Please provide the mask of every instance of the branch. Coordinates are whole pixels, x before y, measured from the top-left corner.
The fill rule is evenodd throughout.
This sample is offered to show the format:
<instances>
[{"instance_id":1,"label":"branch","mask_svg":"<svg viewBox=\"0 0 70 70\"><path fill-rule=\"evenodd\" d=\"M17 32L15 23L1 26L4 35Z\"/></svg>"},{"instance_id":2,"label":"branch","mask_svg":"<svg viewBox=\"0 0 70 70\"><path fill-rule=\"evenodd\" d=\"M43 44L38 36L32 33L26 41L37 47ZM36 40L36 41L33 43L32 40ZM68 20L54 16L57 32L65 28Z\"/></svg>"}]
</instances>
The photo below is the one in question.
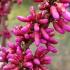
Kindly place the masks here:
<instances>
[{"instance_id":1,"label":"branch","mask_svg":"<svg viewBox=\"0 0 70 70\"><path fill-rule=\"evenodd\" d=\"M29 40L27 43L23 44L23 48L25 52L33 42L32 40Z\"/></svg>"}]
</instances>

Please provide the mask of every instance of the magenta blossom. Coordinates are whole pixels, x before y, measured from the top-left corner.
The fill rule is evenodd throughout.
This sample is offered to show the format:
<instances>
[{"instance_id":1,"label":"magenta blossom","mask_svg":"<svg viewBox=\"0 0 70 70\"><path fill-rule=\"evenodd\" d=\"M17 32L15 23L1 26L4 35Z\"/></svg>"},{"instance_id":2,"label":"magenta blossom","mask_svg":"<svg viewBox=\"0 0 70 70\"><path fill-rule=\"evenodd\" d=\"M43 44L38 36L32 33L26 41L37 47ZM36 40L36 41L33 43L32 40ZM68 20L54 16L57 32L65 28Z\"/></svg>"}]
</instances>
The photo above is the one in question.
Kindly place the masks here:
<instances>
[{"instance_id":1,"label":"magenta blossom","mask_svg":"<svg viewBox=\"0 0 70 70\"><path fill-rule=\"evenodd\" d=\"M35 2L39 3L38 8L40 10L36 11L37 10L33 7L35 6L31 6L29 12L30 14L29 15L25 17L21 16L17 16L17 19L22 22L25 22L26 24L25 26L19 25L14 27L14 29L12 31L15 36L15 39L14 44L11 42L7 42L9 43L5 44L5 38L9 38L11 37L10 32L4 23L6 22L7 18L7 16L10 12L11 7L12 3L14 3L14 1L12 0L1 0L0 3L0 17L1 15L0 20L1 24L3 24L3 31L0 32L3 36L3 43L0 48L0 62L5 63L3 64L1 69L4 70L48 70L48 66L46 65L51 64L52 57L47 54L50 53L56 53L57 51L57 50L54 45L55 44L59 43L58 42L54 37L55 35L55 31L54 31L55 29L58 33L63 34L67 31L68 32L70 32L70 25L68 23L70 20L70 10L69 12L70 4L70 0L59 0L59 2L56 0L32 0ZM34 53L33 54L31 50L30 49L30 45L33 43L35 43L37 49L36 49ZM23 0L16 0L15 2L18 2L16 3L21 4ZM43 45L45 46L40 46Z\"/></svg>"},{"instance_id":2,"label":"magenta blossom","mask_svg":"<svg viewBox=\"0 0 70 70\"><path fill-rule=\"evenodd\" d=\"M30 49L27 49L24 57L24 61L23 66L32 70L33 69L34 70L38 70L36 69L40 70L38 69L47 70L49 69L47 68L43 65L47 65L51 63L51 59L53 59L51 57L46 55L49 51L44 47L40 47L42 46L38 47L35 53L35 55L33 55Z\"/></svg>"},{"instance_id":3,"label":"magenta blossom","mask_svg":"<svg viewBox=\"0 0 70 70\"><path fill-rule=\"evenodd\" d=\"M17 45L14 44L10 42L9 41L8 46L7 48L4 47L0 48L0 62L2 62L7 63L3 66L3 70L20 70L21 68L32 69L30 70L34 69L33 70L39 69L46 70L44 69L48 70L49 69L44 66L47 65L51 63L51 60L52 58L46 54L48 54L48 52L52 51L53 52L57 50L55 49L51 46L48 46L47 48L43 46L39 46L36 51L34 55L33 55L31 50L29 49L27 49L25 53L22 49L22 48Z\"/></svg>"}]
</instances>

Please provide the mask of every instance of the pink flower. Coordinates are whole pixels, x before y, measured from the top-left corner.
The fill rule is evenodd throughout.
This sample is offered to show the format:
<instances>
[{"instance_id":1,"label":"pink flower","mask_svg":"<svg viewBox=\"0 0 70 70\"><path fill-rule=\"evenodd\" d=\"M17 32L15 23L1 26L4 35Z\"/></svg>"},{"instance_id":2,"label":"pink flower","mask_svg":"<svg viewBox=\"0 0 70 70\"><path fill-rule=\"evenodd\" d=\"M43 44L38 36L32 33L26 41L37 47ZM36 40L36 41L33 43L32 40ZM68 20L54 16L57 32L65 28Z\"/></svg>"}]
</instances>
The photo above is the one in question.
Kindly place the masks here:
<instances>
[{"instance_id":1,"label":"pink flower","mask_svg":"<svg viewBox=\"0 0 70 70\"><path fill-rule=\"evenodd\" d=\"M50 11L54 19L59 19L60 17L59 13L58 12L56 7L55 6L51 6Z\"/></svg>"},{"instance_id":2,"label":"pink flower","mask_svg":"<svg viewBox=\"0 0 70 70\"><path fill-rule=\"evenodd\" d=\"M57 22L53 23L53 25L56 31L57 31L62 34L66 33L65 32L65 31L70 32L70 26L67 24L68 23L63 20L65 19L59 19Z\"/></svg>"},{"instance_id":3,"label":"pink flower","mask_svg":"<svg viewBox=\"0 0 70 70\"><path fill-rule=\"evenodd\" d=\"M70 21L70 12L64 7L62 3L56 3L57 7L57 8L59 12L63 17L64 18Z\"/></svg>"},{"instance_id":4,"label":"pink flower","mask_svg":"<svg viewBox=\"0 0 70 70\"><path fill-rule=\"evenodd\" d=\"M51 7L50 6L50 5L48 1L44 2L43 2L40 4L38 6L40 10L45 10Z\"/></svg>"},{"instance_id":5,"label":"pink flower","mask_svg":"<svg viewBox=\"0 0 70 70\"><path fill-rule=\"evenodd\" d=\"M3 67L3 70L12 70L10 69L15 70L16 66L13 64L9 64L11 63L7 64ZM18 70L19 70L19 69L18 68Z\"/></svg>"},{"instance_id":6,"label":"pink flower","mask_svg":"<svg viewBox=\"0 0 70 70\"><path fill-rule=\"evenodd\" d=\"M66 33L65 32L65 30L60 27L57 23L53 23L53 27L54 27L56 31L62 34Z\"/></svg>"},{"instance_id":7,"label":"pink flower","mask_svg":"<svg viewBox=\"0 0 70 70\"><path fill-rule=\"evenodd\" d=\"M40 44L40 34L37 32L35 32L35 42L36 46L39 46Z\"/></svg>"},{"instance_id":8,"label":"pink flower","mask_svg":"<svg viewBox=\"0 0 70 70\"><path fill-rule=\"evenodd\" d=\"M35 23L34 27L34 31L38 32L40 30L39 25L38 23Z\"/></svg>"},{"instance_id":9,"label":"pink flower","mask_svg":"<svg viewBox=\"0 0 70 70\"><path fill-rule=\"evenodd\" d=\"M42 28L41 31L44 38L48 40L50 38L47 32Z\"/></svg>"},{"instance_id":10,"label":"pink flower","mask_svg":"<svg viewBox=\"0 0 70 70\"><path fill-rule=\"evenodd\" d=\"M30 49L27 49L26 52L29 52L31 54L30 56L32 59L29 58L29 60L26 60L23 64L24 67L35 70L35 69L42 69L44 67L44 65L46 65L51 63L51 59L52 59L51 57L46 55L46 53L48 53L48 50L45 47L41 47L41 46L37 48L36 52L35 52L35 55L33 55L33 58L31 57L32 53ZM24 60L27 55L26 53L24 58ZM27 58L28 59L28 58ZM46 69L47 69L47 68Z\"/></svg>"}]
</instances>

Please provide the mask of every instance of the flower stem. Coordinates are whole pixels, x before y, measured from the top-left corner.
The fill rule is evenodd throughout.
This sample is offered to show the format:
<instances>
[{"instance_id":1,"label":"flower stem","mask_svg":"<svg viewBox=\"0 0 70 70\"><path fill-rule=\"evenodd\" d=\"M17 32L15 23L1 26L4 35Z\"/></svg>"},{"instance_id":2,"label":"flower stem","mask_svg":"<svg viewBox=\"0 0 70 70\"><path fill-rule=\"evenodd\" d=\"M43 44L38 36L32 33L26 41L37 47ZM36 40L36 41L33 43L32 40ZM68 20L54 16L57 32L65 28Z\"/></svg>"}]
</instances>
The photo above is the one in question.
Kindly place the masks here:
<instances>
[{"instance_id":1,"label":"flower stem","mask_svg":"<svg viewBox=\"0 0 70 70\"><path fill-rule=\"evenodd\" d=\"M5 47L6 45L6 38L4 34L4 30L6 29L6 23L5 25L6 21L6 16L2 16L1 18L1 22L3 31L2 40L2 46Z\"/></svg>"}]
</instances>

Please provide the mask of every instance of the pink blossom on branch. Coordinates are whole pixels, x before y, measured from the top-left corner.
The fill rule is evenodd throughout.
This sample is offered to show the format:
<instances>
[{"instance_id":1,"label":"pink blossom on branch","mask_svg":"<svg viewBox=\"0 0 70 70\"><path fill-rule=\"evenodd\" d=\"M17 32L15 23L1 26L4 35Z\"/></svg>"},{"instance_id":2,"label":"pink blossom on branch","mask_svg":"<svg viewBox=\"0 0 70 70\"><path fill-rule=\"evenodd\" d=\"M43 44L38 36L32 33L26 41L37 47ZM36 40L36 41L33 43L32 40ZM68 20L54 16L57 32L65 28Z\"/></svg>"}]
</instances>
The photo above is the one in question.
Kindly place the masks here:
<instances>
[{"instance_id":1,"label":"pink blossom on branch","mask_svg":"<svg viewBox=\"0 0 70 70\"><path fill-rule=\"evenodd\" d=\"M58 41L54 38L55 34L55 29L58 33L63 34L67 31L68 32L70 32L70 25L68 23L70 20L70 14L69 10L68 10L70 6L69 7L70 1L68 0L60 0L58 4L58 1L56 0L32 0L35 2L39 3L38 7L38 11L37 12L34 6L32 6L30 7L29 12L30 14L29 15L25 17L21 16L17 16L17 19L22 22L25 22L26 25L24 26L20 25L16 26L12 29L12 32L15 36L15 40L14 44L11 42L6 43L6 45L7 47L1 45L0 50L0 62L1 62L5 63L3 67L2 66L2 70L25 70L23 69L28 70L48 70L48 66L46 65L51 64L52 57L48 55L49 52L56 53L57 53L58 50L56 49L54 45L58 43ZM8 15L10 10L8 10L9 5L10 7L11 1L7 0L8 1L2 0L1 0L0 5L1 3L0 10L0 16L6 16ZM10 38L10 34L8 29L7 28L3 31L2 35L3 34L5 38ZM33 54L31 50L30 51L30 46L33 42L37 47L35 48L37 48ZM18 4L21 4L23 0L16 0ZM50 25L53 25L53 27L50 27ZM41 46L42 43L45 46ZM0 19L0 23L1 21L3 19Z\"/></svg>"}]
</instances>

